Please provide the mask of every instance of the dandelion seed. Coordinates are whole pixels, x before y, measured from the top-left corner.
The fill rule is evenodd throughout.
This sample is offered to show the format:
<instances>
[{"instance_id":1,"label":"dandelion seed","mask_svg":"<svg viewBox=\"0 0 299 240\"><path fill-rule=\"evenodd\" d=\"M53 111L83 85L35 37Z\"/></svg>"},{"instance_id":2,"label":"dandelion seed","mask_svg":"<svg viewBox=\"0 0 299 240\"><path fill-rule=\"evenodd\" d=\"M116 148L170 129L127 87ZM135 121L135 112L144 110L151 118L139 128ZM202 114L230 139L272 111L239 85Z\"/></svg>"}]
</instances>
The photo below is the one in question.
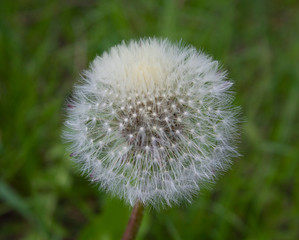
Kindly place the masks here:
<instances>
[{"instance_id":1,"label":"dandelion seed","mask_svg":"<svg viewBox=\"0 0 299 240\"><path fill-rule=\"evenodd\" d=\"M73 100L68 104L68 114L64 138L70 142L71 157L78 162L84 171L105 190L133 205L138 201L156 207L177 204L184 200L190 201L201 186L213 181L216 175L229 167L231 160L237 153L234 141L237 136L237 108L232 106L233 93L230 89L232 82L228 80L225 73L219 70L217 61L190 46L175 45L166 40L144 39L115 46L101 56L95 58L88 70L84 72L83 84L75 87Z\"/></svg>"}]
</instances>

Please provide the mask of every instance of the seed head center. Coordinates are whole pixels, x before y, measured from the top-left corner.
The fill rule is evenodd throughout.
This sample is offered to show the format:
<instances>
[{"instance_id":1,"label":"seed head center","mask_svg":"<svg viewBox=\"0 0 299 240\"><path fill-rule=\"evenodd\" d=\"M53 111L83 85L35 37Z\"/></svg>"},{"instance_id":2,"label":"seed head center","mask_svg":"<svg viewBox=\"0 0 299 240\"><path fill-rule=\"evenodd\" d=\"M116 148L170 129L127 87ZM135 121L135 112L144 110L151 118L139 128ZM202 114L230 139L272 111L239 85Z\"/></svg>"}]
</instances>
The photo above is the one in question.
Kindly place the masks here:
<instances>
[{"instance_id":1,"label":"seed head center","mask_svg":"<svg viewBox=\"0 0 299 240\"><path fill-rule=\"evenodd\" d=\"M128 101L126 107L118 112L119 117L122 121L123 126L120 130L122 135L126 140L129 145L142 151L146 151L164 148L165 143L175 144L179 141L180 137L184 130L182 121L179 121L184 115L183 107L176 98L172 97L169 98L158 95L159 96L151 97L153 96Z\"/></svg>"}]
</instances>

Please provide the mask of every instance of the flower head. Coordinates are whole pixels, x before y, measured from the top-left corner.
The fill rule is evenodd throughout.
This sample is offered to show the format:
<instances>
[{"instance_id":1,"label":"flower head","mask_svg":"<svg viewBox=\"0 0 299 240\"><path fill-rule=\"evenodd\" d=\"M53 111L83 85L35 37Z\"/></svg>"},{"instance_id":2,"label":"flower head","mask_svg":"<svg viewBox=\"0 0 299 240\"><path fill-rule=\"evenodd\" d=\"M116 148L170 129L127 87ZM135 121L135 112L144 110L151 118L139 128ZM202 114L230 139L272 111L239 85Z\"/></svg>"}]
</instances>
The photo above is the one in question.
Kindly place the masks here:
<instances>
[{"instance_id":1,"label":"flower head","mask_svg":"<svg viewBox=\"0 0 299 240\"><path fill-rule=\"evenodd\" d=\"M172 44L168 40L150 39L137 40L115 46L93 61L89 70L85 71L82 78L83 83L75 87L73 98L69 103L68 116L66 122L67 130L63 136L71 142L71 151L74 158L93 181L98 182L101 188L124 199L132 205L138 200L153 206L176 204L185 199L190 201L195 193L207 183L215 180L216 174L228 168L232 157L238 154L233 143L236 136L237 110L232 106L233 94L230 90L232 82L226 79L226 73L219 70L217 61L191 47Z\"/></svg>"}]
</instances>

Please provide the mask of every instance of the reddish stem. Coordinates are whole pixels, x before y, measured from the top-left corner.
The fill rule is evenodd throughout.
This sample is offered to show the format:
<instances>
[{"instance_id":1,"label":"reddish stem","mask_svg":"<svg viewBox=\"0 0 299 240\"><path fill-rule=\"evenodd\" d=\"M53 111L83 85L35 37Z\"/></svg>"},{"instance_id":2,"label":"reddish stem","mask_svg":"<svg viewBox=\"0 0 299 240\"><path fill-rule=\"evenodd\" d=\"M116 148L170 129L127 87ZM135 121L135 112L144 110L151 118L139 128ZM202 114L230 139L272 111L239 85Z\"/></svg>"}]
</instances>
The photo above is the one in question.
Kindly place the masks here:
<instances>
[{"instance_id":1,"label":"reddish stem","mask_svg":"<svg viewBox=\"0 0 299 240\"><path fill-rule=\"evenodd\" d=\"M132 212L126 229L123 236L122 240L133 240L136 238L140 225L143 216L144 210L144 205L139 201L137 201L134 207Z\"/></svg>"}]
</instances>

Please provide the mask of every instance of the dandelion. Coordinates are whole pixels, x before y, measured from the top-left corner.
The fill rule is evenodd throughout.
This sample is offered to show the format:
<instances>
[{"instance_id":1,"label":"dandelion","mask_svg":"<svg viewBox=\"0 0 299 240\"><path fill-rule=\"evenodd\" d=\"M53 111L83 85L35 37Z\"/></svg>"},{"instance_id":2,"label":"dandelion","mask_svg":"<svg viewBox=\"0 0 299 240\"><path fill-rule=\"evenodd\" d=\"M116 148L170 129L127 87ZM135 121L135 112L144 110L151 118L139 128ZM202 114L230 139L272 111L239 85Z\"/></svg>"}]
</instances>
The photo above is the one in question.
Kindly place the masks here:
<instances>
[{"instance_id":1,"label":"dandelion","mask_svg":"<svg viewBox=\"0 0 299 240\"><path fill-rule=\"evenodd\" d=\"M237 119L238 109L233 106L234 95L231 89L233 83L226 77L226 72L220 70L218 62L193 47L180 44L173 44L166 40L151 38L117 45L101 56L96 57L82 77L82 83L76 86L69 105L64 138L70 142L71 155L91 181L98 183L101 188L133 205L138 202L155 207L164 206L172 206L186 200L190 202L194 196L201 188L214 181L217 175L227 169L231 163L231 158L238 154L234 143L237 136Z\"/></svg>"}]
</instances>

